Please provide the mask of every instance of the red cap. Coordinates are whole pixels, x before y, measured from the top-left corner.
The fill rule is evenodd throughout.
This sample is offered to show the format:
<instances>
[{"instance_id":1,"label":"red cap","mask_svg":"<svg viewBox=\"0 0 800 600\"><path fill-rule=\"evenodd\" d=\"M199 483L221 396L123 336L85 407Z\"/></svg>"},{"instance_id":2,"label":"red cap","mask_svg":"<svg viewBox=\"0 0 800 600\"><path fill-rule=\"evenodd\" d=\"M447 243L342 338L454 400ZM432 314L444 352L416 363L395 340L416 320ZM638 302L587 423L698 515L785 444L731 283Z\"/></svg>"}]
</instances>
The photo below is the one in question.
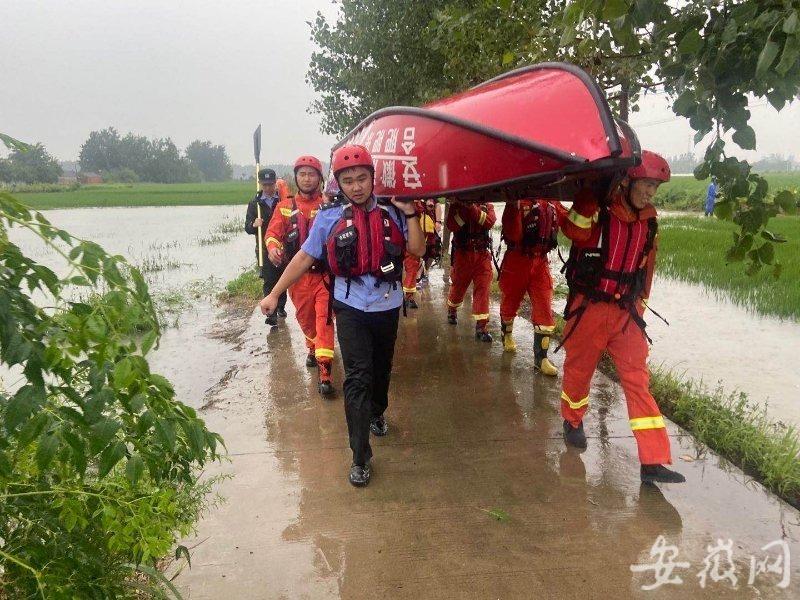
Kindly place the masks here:
<instances>
[{"instance_id":1,"label":"red cap","mask_svg":"<svg viewBox=\"0 0 800 600\"><path fill-rule=\"evenodd\" d=\"M346 169L356 167L365 167L374 173L374 166L372 158L369 152L364 146L358 145L345 145L334 151L331 161L331 167L334 177L338 176L339 172Z\"/></svg>"},{"instance_id":2,"label":"red cap","mask_svg":"<svg viewBox=\"0 0 800 600\"><path fill-rule=\"evenodd\" d=\"M298 157L294 164L294 172L296 173L299 168L306 166L311 167L318 171L321 177L322 175L322 165L319 159L313 156L309 155L305 155Z\"/></svg>"},{"instance_id":3,"label":"red cap","mask_svg":"<svg viewBox=\"0 0 800 600\"><path fill-rule=\"evenodd\" d=\"M632 179L645 179L645 178L658 180L662 182L669 182L671 174L669 165L665 159L659 154L646 150L642 150L642 161L640 165L628 168L627 175Z\"/></svg>"}]
</instances>

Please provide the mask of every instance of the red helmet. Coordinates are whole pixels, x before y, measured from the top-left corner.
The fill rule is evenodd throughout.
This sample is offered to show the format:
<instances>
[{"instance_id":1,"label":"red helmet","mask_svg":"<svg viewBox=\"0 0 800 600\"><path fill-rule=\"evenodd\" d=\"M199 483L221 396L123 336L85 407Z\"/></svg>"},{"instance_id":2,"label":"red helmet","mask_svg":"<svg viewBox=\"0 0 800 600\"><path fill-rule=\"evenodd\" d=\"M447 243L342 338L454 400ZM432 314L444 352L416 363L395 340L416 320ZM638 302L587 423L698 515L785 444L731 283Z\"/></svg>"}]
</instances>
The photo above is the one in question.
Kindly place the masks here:
<instances>
[{"instance_id":1,"label":"red helmet","mask_svg":"<svg viewBox=\"0 0 800 600\"><path fill-rule=\"evenodd\" d=\"M319 172L320 176L322 176L322 165L319 159L313 156L309 155L305 155L298 157L294 164L294 172L296 173L299 168L306 166L313 168Z\"/></svg>"},{"instance_id":2,"label":"red helmet","mask_svg":"<svg viewBox=\"0 0 800 600\"><path fill-rule=\"evenodd\" d=\"M663 182L669 182L671 173L669 165L665 159L660 155L651 151L643 150L641 157L641 164L637 166L629 168L627 172L628 177L632 179L654 179Z\"/></svg>"},{"instance_id":3,"label":"red helmet","mask_svg":"<svg viewBox=\"0 0 800 600\"><path fill-rule=\"evenodd\" d=\"M346 169L356 167L365 167L374 173L374 167L373 160L368 150L363 145L344 145L334 151L331 161L331 167L334 177L338 176L339 172Z\"/></svg>"}]
</instances>

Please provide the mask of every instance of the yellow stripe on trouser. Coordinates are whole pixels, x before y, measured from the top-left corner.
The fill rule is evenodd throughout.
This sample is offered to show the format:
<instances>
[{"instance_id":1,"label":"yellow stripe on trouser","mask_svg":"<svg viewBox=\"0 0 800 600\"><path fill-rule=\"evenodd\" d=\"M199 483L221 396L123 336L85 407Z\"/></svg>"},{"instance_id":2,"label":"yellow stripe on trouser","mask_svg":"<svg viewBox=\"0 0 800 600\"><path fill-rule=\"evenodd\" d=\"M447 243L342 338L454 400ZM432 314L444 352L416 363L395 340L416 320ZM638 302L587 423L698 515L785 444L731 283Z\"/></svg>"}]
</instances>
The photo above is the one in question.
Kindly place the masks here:
<instances>
[{"instance_id":1,"label":"yellow stripe on trouser","mask_svg":"<svg viewBox=\"0 0 800 600\"><path fill-rule=\"evenodd\" d=\"M403 286L403 291L407 293L415 293L416 291L416 287L407 287Z\"/></svg>"},{"instance_id":2,"label":"yellow stripe on trouser","mask_svg":"<svg viewBox=\"0 0 800 600\"><path fill-rule=\"evenodd\" d=\"M486 314L473 314L472 317L476 320L488 319L490 315L488 313Z\"/></svg>"},{"instance_id":3,"label":"yellow stripe on trouser","mask_svg":"<svg viewBox=\"0 0 800 600\"><path fill-rule=\"evenodd\" d=\"M576 402L572 401L566 392L562 391L561 398L564 402L565 401L573 411L588 405L589 401L589 397L588 396Z\"/></svg>"},{"instance_id":4,"label":"yellow stripe on trouser","mask_svg":"<svg viewBox=\"0 0 800 600\"><path fill-rule=\"evenodd\" d=\"M315 354L316 358L328 358L332 359L334 356L334 351L331 349L319 348L315 348Z\"/></svg>"},{"instance_id":5,"label":"yellow stripe on trouser","mask_svg":"<svg viewBox=\"0 0 800 600\"><path fill-rule=\"evenodd\" d=\"M648 417L643 417L630 419L630 426L632 431L665 428L665 424L663 416Z\"/></svg>"},{"instance_id":6,"label":"yellow stripe on trouser","mask_svg":"<svg viewBox=\"0 0 800 600\"><path fill-rule=\"evenodd\" d=\"M571 210L568 215L568 219L574 224L578 227L586 229L591 227L593 221L593 217L586 217L580 214L574 210Z\"/></svg>"},{"instance_id":7,"label":"yellow stripe on trouser","mask_svg":"<svg viewBox=\"0 0 800 600\"><path fill-rule=\"evenodd\" d=\"M539 333L545 335L552 335L555 330L555 326L534 325L534 332Z\"/></svg>"},{"instance_id":8,"label":"yellow stripe on trouser","mask_svg":"<svg viewBox=\"0 0 800 600\"><path fill-rule=\"evenodd\" d=\"M463 302L456 303L452 303L448 298L447 303L447 305L451 308L459 308L462 304Z\"/></svg>"}]
</instances>

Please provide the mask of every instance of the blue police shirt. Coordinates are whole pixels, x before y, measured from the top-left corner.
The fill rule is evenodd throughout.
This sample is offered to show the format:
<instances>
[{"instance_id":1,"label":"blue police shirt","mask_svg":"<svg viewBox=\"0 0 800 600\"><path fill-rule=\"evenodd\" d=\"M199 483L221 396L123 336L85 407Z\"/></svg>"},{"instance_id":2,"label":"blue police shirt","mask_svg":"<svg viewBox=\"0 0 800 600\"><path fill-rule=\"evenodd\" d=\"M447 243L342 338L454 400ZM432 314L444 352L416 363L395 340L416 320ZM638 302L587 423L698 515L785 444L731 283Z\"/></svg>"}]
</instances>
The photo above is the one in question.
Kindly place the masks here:
<instances>
[{"instance_id":1,"label":"blue police shirt","mask_svg":"<svg viewBox=\"0 0 800 600\"><path fill-rule=\"evenodd\" d=\"M347 292L347 280L336 276L334 284L334 299L353 308L366 312L377 312L395 309L401 306L403 301L403 291L399 281L396 285L380 281L372 274L366 274L350 280L349 296ZM327 250L327 241L334 227L343 217L344 204L318 211L306 240L302 246L302 250L315 259L322 259ZM389 206L389 215L398 226L407 240L408 235L406 220L402 212L393 206ZM373 197L368 202L371 207L367 210L381 210Z\"/></svg>"}]
</instances>

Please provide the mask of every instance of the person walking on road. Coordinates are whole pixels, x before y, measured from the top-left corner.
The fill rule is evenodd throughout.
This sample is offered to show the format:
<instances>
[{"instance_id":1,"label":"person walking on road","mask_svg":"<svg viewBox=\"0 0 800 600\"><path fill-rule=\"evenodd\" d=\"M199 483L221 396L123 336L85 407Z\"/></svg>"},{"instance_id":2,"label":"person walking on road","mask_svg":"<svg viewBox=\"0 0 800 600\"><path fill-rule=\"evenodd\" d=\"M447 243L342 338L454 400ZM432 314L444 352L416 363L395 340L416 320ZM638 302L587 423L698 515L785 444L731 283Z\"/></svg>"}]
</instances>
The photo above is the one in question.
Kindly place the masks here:
<instances>
[{"instance_id":1,"label":"person walking on road","mask_svg":"<svg viewBox=\"0 0 800 600\"><path fill-rule=\"evenodd\" d=\"M500 316L504 352L516 352L516 346L513 336L513 324L524 296L528 294L532 306L531 321L534 326L534 368L547 376L557 376L558 370L547 357L550 341L555 329L555 321L552 309L553 289L548 253L557 246L557 237L561 219L566 216L566 210L556 200L538 199L523 199L506 203L502 218L502 239L506 242L507 248L502 262L499 283L501 293Z\"/></svg>"},{"instance_id":2,"label":"person walking on road","mask_svg":"<svg viewBox=\"0 0 800 600\"><path fill-rule=\"evenodd\" d=\"M287 198L279 202L270 221L266 235L269 262L276 266L285 266L300 250L307 238L324 199L320 190L322 181L322 166L319 160L312 156L300 156L294 164L295 179L298 190L297 196ZM334 327L328 311L329 293L323 261L316 261L310 265L306 272L287 290L295 308L298 322L305 336L308 353L305 366L318 368L318 390L322 396L332 396L334 392L332 381L332 362L334 354ZM282 294L287 287L281 287ZM270 311L268 318L276 311Z\"/></svg>"},{"instance_id":3,"label":"person walking on road","mask_svg":"<svg viewBox=\"0 0 800 600\"><path fill-rule=\"evenodd\" d=\"M344 390L346 419L353 458L348 480L355 486L365 486L370 481L372 452L368 435L384 436L389 432L385 417L395 343L403 294L400 284L404 251L421 257L425 250L425 240L413 205L391 199L391 207L378 204L373 194L374 168L371 155L364 146L346 145L337 149L332 156L332 171L340 186L345 201L328 205L319 213L301 249L288 265L272 292L259 303L263 314L270 314L276 309L280 293L302 277L318 261L325 260L334 277L332 306L336 316L337 331L345 372Z\"/></svg>"},{"instance_id":4,"label":"person walking on road","mask_svg":"<svg viewBox=\"0 0 800 600\"><path fill-rule=\"evenodd\" d=\"M277 187L278 182L275 171L271 169L265 168L258 171L260 190L248 204L245 222L245 230L247 234L255 236L255 249L257 261L259 254L259 244L262 245L262 256L267 257L267 250L264 244L264 239L259 237L259 227L266 227L269 223L274 210L280 199ZM267 296L275 285L283 271L282 266L277 266L265 259L259 270L259 275L263 282L263 296ZM277 310L266 319L266 323L273 327L278 326L278 317L284 318L287 316L285 310L287 296L284 292L280 297Z\"/></svg>"},{"instance_id":5,"label":"person walking on road","mask_svg":"<svg viewBox=\"0 0 800 600\"><path fill-rule=\"evenodd\" d=\"M566 268L569 293L565 315L566 322L562 344L566 351L561 399L564 435L567 444L580 448L588 446L583 427L583 418L588 408L590 381L603 352L608 352L614 362L627 403L630 425L638 446L641 480L646 483L660 482L677 483L686 481L682 475L664 466L671 463L670 443L663 417L649 390L648 341L642 317L650 291L655 265L657 222L655 209L651 202L659 185L670 180L670 167L662 156L643 150L640 165L630 168L621 182L606 201L599 202L593 192L586 190L579 191L562 229L573 242Z\"/></svg>"},{"instance_id":6,"label":"person walking on road","mask_svg":"<svg viewBox=\"0 0 800 600\"><path fill-rule=\"evenodd\" d=\"M448 313L448 324L457 325L457 310L461 305L469 285L473 284L472 310L475 323L475 338L480 341L492 343L492 335L488 332L490 287L493 277L490 232L496 220L494 208L491 203L468 204L454 198L451 202L447 217L447 226L453 233L450 277L452 282L447 299Z\"/></svg>"}]
</instances>

